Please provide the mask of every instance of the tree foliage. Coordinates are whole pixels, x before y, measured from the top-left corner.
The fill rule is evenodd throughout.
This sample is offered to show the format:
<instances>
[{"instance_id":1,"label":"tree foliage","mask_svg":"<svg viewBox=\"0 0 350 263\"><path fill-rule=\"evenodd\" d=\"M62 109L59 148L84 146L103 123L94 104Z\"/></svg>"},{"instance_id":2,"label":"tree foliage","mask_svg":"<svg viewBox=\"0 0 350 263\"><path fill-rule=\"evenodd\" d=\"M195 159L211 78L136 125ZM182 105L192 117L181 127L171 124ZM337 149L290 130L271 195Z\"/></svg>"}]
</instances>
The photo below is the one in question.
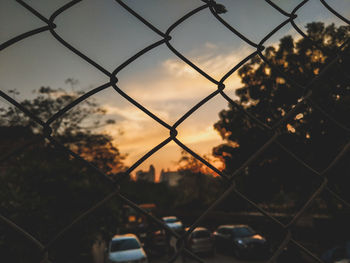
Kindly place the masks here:
<instances>
[{"instance_id":1,"label":"tree foliage","mask_svg":"<svg viewBox=\"0 0 350 263\"><path fill-rule=\"evenodd\" d=\"M277 45L266 48L264 54L269 62L268 64L258 57L254 57L238 71L243 86L236 90L237 102L249 113L281 134L277 140L295 155L319 171L324 170L341 150L348 138L348 126L350 119L350 105L349 44L342 46L340 58L323 72L324 68L339 52L339 48L350 37L350 26L325 25L319 22L307 24L307 34L312 41L306 38L294 39L290 36L283 37ZM238 185L251 196L262 202L274 200L281 197L283 203L292 198L285 199L287 190L298 200L307 198L319 180L311 175L289 155L282 151L274 144L250 166L245 171L245 175L236 180ZM231 173L240 166L271 137L272 133L265 129L256 121L230 104L228 109L220 112L219 119L214 126L225 142L213 149L214 155L222 159L225 165L226 172ZM295 115L286 122L279 122L299 101L299 100L312 89L312 96L296 110ZM317 81L308 86L311 80L320 77ZM269 66L270 62L274 67Z\"/></svg>"},{"instance_id":2,"label":"tree foliage","mask_svg":"<svg viewBox=\"0 0 350 263\"><path fill-rule=\"evenodd\" d=\"M114 122L106 119L104 123L100 120L106 112L94 100L87 100L76 105L62 116L58 118L50 124L52 131L52 136L60 142L89 161L94 163L106 172L119 171L122 167L122 160L125 158L114 145L110 136L97 130L98 129ZM53 89L49 87L42 87L37 91L33 91L38 95L32 99L26 99L20 103L25 108L43 121L47 121L62 108L77 99L83 92L75 92L69 93L62 89ZM14 106L6 108L0 108L0 126L5 127L28 127L35 134L39 134L42 128L31 118Z\"/></svg>"},{"instance_id":3,"label":"tree foliage","mask_svg":"<svg viewBox=\"0 0 350 263\"><path fill-rule=\"evenodd\" d=\"M215 173L200 161L188 153L183 150L181 157L178 163L178 171L182 177L179 181L179 183L176 189L178 193L177 198L175 201L175 205L180 208L196 211L203 209L207 207L218 198L219 194L223 190L222 185L221 178ZM213 161L207 158L209 157L203 156L208 161Z\"/></svg>"},{"instance_id":4,"label":"tree foliage","mask_svg":"<svg viewBox=\"0 0 350 263\"><path fill-rule=\"evenodd\" d=\"M115 188L99 174L85 165L79 160L73 158L60 148L54 146L41 136L41 127L15 107L0 108L0 191L1 213L44 243L48 241L78 216L104 198ZM103 133L100 128L106 124L96 120L102 119L105 112L98 104L92 101L87 101L76 106L52 123L52 137L70 149L93 163L110 176L124 168L123 161L124 157L114 145L111 137ZM85 262L91 258L91 245L98 234L104 234L108 236L115 233L116 228L121 222L119 204L116 200L112 200L76 224L55 243L49 251L49 255L57 262ZM43 87L36 92L36 98L23 100L20 104L42 120L46 121L57 112L80 96L82 92L69 93L63 90ZM0 242L1 252L6 262L39 262L40 253L31 243L4 224L0 222ZM18 148L18 152L12 152Z\"/></svg>"}]
</instances>

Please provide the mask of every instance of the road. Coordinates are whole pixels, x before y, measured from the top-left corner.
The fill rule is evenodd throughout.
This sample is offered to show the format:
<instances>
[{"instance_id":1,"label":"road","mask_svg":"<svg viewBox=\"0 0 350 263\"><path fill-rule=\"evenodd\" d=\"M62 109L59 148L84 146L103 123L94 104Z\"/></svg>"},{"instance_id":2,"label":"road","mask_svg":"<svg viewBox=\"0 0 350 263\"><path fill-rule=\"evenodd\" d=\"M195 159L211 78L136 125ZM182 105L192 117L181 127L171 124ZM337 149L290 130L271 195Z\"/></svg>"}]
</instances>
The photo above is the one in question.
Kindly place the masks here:
<instances>
[{"instance_id":1,"label":"road","mask_svg":"<svg viewBox=\"0 0 350 263\"><path fill-rule=\"evenodd\" d=\"M237 260L236 258L232 256L224 255L217 253L215 257L204 257L206 256L200 257L207 263L254 263L261 263L265 261L247 261ZM149 260L150 263L164 263L168 262L168 258L164 257L164 258ZM192 263L197 262L197 261L189 259L183 260L179 258L176 262L175 260L176 263Z\"/></svg>"}]
</instances>

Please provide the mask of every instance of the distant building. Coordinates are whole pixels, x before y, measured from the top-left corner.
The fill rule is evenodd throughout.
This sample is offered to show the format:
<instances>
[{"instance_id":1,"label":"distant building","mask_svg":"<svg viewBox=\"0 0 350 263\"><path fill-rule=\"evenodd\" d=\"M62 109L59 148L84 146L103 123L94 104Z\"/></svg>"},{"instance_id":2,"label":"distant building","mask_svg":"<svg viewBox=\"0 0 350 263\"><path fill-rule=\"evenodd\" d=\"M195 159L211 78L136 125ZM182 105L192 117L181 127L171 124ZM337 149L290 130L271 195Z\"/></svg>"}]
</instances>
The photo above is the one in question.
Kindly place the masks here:
<instances>
[{"instance_id":1,"label":"distant building","mask_svg":"<svg viewBox=\"0 0 350 263\"><path fill-rule=\"evenodd\" d=\"M150 182L154 182L155 180L155 169L153 165L150 165L149 170L147 171L140 170L136 172L136 180L141 180Z\"/></svg>"},{"instance_id":2,"label":"distant building","mask_svg":"<svg viewBox=\"0 0 350 263\"><path fill-rule=\"evenodd\" d=\"M182 177L182 175L177 171L166 171L162 170L160 176L160 181L158 182L163 182L173 187L178 185L179 181Z\"/></svg>"}]
</instances>

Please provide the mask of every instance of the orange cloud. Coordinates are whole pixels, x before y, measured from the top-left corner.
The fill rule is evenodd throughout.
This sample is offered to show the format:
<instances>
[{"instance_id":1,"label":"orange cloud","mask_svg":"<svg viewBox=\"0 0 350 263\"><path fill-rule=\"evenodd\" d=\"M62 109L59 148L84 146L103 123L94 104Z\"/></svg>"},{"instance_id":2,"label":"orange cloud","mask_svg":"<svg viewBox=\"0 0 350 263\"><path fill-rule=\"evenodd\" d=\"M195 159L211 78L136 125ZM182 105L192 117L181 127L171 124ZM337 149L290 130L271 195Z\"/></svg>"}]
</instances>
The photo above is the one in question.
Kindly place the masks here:
<instances>
[{"instance_id":1,"label":"orange cloud","mask_svg":"<svg viewBox=\"0 0 350 263\"><path fill-rule=\"evenodd\" d=\"M199 101L216 90L216 86L185 63L179 59L168 59L153 69L158 77L151 80L147 79L147 88L145 88L145 82L142 75L134 77L120 86L127 94L135 99L160 118L171 125L182 115ZM107 131L114 137L120 152L129 154L126 164L131 165L158 144L169 136L169 131L137 108L131 105L121 106L113 106L109 104L105 107L109 116L118 116L119 121ZM211 153L211 148L219 144L222 139L212 126L218 118L217 113L227 106L227 101L223 100L218 103L207 104L205 111L211 112L209 119L206 114L198 119L190 117L188 124L180 124L179 129L179 139L188 146L193 147L198 154L206 154ZM225 54L219 53L213 55L206 52L197 52L192 57L193 61L199 61L200 66L214 78L219 79L236 64L240 62L241 52L249 52L243 47L240 53L236 51ZM158 170L162 168L173 167L175 162L179 160L181 149L171 143L171 152L164 154L157 154L140 167L146 167L151 161ZM240 80L236 75L229 78L225 83L228 91L233 91L240 86ZM206 43L202 49L219 52L218 47L210 43ZM120 134L121 129L124 133Z\"/></svg>"}]
</instances>

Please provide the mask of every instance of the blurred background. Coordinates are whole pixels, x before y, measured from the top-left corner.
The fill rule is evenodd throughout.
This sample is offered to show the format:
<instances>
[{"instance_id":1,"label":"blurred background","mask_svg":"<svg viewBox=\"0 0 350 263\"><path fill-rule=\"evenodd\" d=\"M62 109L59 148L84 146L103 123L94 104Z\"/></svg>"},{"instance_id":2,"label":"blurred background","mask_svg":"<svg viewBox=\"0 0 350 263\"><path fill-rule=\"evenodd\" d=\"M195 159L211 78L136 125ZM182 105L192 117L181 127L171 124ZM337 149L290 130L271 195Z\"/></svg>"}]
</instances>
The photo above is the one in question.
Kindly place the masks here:
<instances>
[{"instance_id":1,"label":"blurred background","mask_svg":"<svg viewBox=\"0 0 350 263\"><path fill-rule=\"evenodd\" d=\"M129 200L168 225L165 217L173 216L180 226L180 235L235 182L237 191L231 191L199 222L207 234L202 234L211 245L199 253L204 262L266 261L280 245L286 234L287 225L294 238L277 258L277 262L318 262L310 253L327 263L350 258L349 229L348 153L350 104L349 62L350 4L347 0L321 1L317 0L235 1L221 0L201 8L205 3L199 0L97 1L93 0L75 1L61 12L54 12L70 1L22 1L2 0L0 4L0 203L0 251L7 262L41 262L44 248L39 248L9 222L13 223L47 246L51 262L112 262L109 244L112 236L132 233L137 236L149 262L167 262L177 249L170 233L129 205ZM257 242L257 235L266 241L263 256L253 259L244 256L250 245L236 245L234 256L225 242L244 240L248 243ZM249 238L229 236L230 241L220 241L220 226L245 225L253 229ZM160 31L153 30L128 11L128 6ZM186 248L196 253L195 231L185 244ZM177 262L197 262L194 257L182 252ZM192 10L197 11L173 28L172 24ZM172 40L160 42L168 28ZM280 224L263 215L262 210L271 214ZM55 28L46 27L49 18L55 24ZM226 86L218 93L219 82ZM173 128L177 131L176 139L170 132ZM111 75L116 75L118 81L114 84ZM158 42L150 50L142 50ZM259 55L259 46L265 46ZM134 57L140 50L143 55ZM296 242L309 251L305 252Z\"/></svg>"}]
</instances>

